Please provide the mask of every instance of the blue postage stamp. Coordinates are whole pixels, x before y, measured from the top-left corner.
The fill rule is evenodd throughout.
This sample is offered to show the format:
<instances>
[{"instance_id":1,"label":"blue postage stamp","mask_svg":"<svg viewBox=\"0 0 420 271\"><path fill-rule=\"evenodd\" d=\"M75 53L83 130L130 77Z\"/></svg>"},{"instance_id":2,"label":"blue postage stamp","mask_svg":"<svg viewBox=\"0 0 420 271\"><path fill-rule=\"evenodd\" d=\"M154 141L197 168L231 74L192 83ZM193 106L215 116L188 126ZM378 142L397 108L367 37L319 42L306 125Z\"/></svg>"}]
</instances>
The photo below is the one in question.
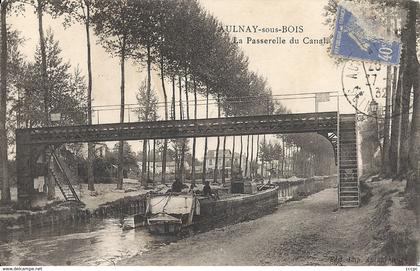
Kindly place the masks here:
<instances>
[{"instance_id":1,"label":"blue postage stamp","mask_svg":"<svg viewBox=\"0 0 420 271\"><path fill-rule=\"evenodd\" d=\"M342 58L359 60L374 61L381 62L388 65L399 65L401 48L401 42L397 40L389 40L379 37L373 37L363 26L360 19L346 7L339 5L337 8L337 12L335 29L331 52L331 54Z\"/></svg>"}]
</instances>

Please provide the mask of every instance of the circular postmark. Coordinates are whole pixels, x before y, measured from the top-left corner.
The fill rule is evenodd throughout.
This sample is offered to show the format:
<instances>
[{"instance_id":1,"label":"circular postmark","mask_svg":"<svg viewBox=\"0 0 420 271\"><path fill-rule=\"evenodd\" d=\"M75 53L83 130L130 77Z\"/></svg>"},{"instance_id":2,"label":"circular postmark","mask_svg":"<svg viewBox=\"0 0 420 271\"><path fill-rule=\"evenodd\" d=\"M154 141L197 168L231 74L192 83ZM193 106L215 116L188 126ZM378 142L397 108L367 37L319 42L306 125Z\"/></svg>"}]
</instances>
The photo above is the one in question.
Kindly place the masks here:
<instances>
[{"instance_id":1,"label":"circular postmark","mask_svg":"<svg viewBox=\"0 0 420 271\"><path fill-rule=\"evenodd\" d=\"M393 118L405 113L409 113L412 107L412 94L406 98L400 90L400 94L398 98L396 93L397 84L399 83L397 79L388 78L390 74L393 76L397 76L391 67L391 72L387 71L387 66L377 62L368 62L349 60L344 62L341 76L342 90L345 97L351 106L355 109L357 114L363 119L368 117L372 117L381 119L385 118L386 107L388 98L388 102L390 113L390 117ZM398 102L400 108L397 112L391 109L396 107L391 105ZM387 83L390 91L387 98Z\"/></svg>"}]
</instances>

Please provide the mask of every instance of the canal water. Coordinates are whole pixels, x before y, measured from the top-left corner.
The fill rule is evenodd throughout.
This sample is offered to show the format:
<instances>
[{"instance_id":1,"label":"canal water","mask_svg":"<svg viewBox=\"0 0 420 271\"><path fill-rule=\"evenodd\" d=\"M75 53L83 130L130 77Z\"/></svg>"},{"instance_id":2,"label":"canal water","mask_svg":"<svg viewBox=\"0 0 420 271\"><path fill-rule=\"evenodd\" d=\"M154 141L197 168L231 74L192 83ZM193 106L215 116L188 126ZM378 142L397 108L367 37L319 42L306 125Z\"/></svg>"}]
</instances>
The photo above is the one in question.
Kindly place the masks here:
<instances>
[{"instance_id":1,"label":"canal water","mask_svg":"<svg viewBox=\"0 0 420 271\"><path fill-rule=\"evenodd\" d=\"M133 225L133 217L128 217L124 219L111 219L99 220L93 219L86 223L80 224L75 224L64 227L38 229L30 231L19 231L12 234L0 233L0 265L112 265L116 264L119 260L143 253L158 247L166 245L179 239L179 237L173 236L160 236L152 235L144 228L139 228L128 230L123 230L123 224Z\"/></svg>"}]
</instances>

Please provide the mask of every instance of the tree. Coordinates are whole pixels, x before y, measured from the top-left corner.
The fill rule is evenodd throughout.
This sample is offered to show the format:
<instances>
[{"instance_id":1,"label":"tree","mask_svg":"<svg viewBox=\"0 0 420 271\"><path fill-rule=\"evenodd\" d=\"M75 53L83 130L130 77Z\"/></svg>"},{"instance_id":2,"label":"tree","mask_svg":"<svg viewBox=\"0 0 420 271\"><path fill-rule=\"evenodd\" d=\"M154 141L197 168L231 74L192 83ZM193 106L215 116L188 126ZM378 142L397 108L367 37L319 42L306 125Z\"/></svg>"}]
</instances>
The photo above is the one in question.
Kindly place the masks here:
<instances>
[{"instance_id":1,"label":"tree","mask_svg":"<svg viewBox=\"0 0 420 271\"><path fill-rule=\"evenodd\" d=\"M138 167L137 160L135 153L132 151L131 146L128 142L124 142L124 156L123 154L124 159L122 161L123 175L127 176L127 173L131 171L137 171ZM119 162L119 151L120 147L119 146L120 142L117 142L114 146L114 147L110 153L106 155L106 159L112 163L114 165Z\"/></svg>"},{"instance_id":2,"label":"tree","mask_svg":"<svg viewBox=\"0 0 420 271\"><path fill-rule=\"evenodd\" d=\"M131 34L129 27L135 23L135 14L133 14L133 10L132 1L124 0L110 0L108 1L95 1L93 6L96 10L95 14L92 17L92 21L96 35L98 36L99 41L102 45L112 56L116 56L120 58L120 64L121 84L120 91L121 95L120 110L120 123L124 123L125 91L125 63L127 58L132 55L139 46ZM121 162L123 159L123 141L121 141L119 145L118 181L117 186L118 189L122 189L123 183L122 167Z\"/></svg>"},{"instance_id":3,"label":"tree","mask_svg":"<svg viewBox=\"0 0 420 271\"><path fill-rule=\"evenodd\" d=\"M7 15L8 1L4 1L1 4L1 48L1 55L0 72L1 76L0 101L0 171L1 171L0 175L2 186L1 199L3 203L9 203L11 199L9 182L7 166L8 159L7 150L7 143L6 120L6 103L8 92L7 87L8 65L7 67L8 57L8 50L7 45L8 41L7 30Z\"/></svg>"},{"instance_id":4,"label":"tree","mask_svg":"<svg viewBox=\"0 0 420 271\"><path fill-rule=\"evenodd\" d=\"M46 62L48 63L47 70L47 78L46 87L51 90L50 108L52 112L61 114L61 119L58 125L78 125L86 123L86 87L85 80L78 69L71 73L69 62L64 62L60 55L61 51L58 41L55 41L53 33L48 31L45 38L45 48L47 56ZM43 105L38 102L43 95L42 89L39 86L43 84L43 78L42 73L38 67L42 64L42 53L39 46L35 53L35 62L27 64L24 69L21 81L17 86L18 90L21 94L19 99L14 101L14 109L20 112L20 116L22 124L26 128L40 127L45 125L44 110Z\"/></svg>"},{"instance_id":5,"label":"tree","mask_svg":"<svg viewBox=\"0 0 420 271\"><path fill-rule=\"evenodd\" d=\"M418 162L420 159L420 90L420 82L419 84L420 76L419 74L420 68L416 50L417 40L417 31L416 27L417 17L417 13L419 8L419 4L411 0L408 4L408 19L407 23L408 27L408 32L407 50L407 54L410 60L409 65L410 74L412 82L412 87L414 95L413 100L413 109L411 125L410 140L410 145L411 147L409 153L409 169L418 169Z\"/></svg>"},{"instance_id":6,"label":"tree","mask_svg":"<svg viewBox=\"0 0 420 271\"><path fill-rule=\"evenodd\" d=\"M47 0L30 0L30 4L34 6L37 15L38 21L39 42L39 46L41 61L40 69L42 78L41 83L41 89L43 90L44 100L44 113L45 117L44 124L48 126L50 123L50 114L49 110L50 102L50 95L49 90L47 84L48 79L47 70L47 60L45 40L44 36L43 17L45 11L48 10L49 5ZM53 185L50 185L49 191L53 191ZM52 183L49 177L47 182ZM53 195L49 195L50 197Z\"/></svg>"},{"instance_id":7,"label":"tree","mask_svg":"<svg viewBox=\"0 0 420 271\"><path fill-rule=\"evenodd\" d=\"M209 138L205 137L204 148L203 166L202 181L203 185L205 183L206 175L207 157L208 143L208 139ZM208 87L206 87L206 118L210 117L209 116L209 107L208 109L209 103L209 94Z\"/></svg>"},{"instance_id":8,"label":"tree","mask_svg":"<svg viewBox=\"0 0 420 271\"><path fill-rule=\"evenodd\" d=\"M43 105L44 113L43 111L44 118L43 122L45 126L50 126L50 95L49 91L47 84L48 79L47 70L47 60L45 40L44 34L43 19L44 12L49 10L49 2L46 0L29 0L24 3L26 3L33 6L37 15L38 21L39 42L39 46L41 59L41 65L36 68L40 68L42 81L41 82L40 87L43 91ZM55 184L52 179L48 171L45 178L48 188L48 198L51 199L55 196ZM51 156L50 155L47 147L45 155L47 157ZM50 161L50 159L48 158L45 160ZM50 166L46 165L47 169Z\"/></svg>"},{"instance_id":9,"label":"tree","mask_svg":"<svg viewBox=\"0 0 420 271\"><path fill-rule=\"evenodd\" d=\"M406 25L402 28L401 38L403 46L403 60L399 70L402 70L402 74L403 78L401 86L402 93L401 96L401 138L401 148L400 152L401 154L399 158L401 167L400 166L398 174L405 173L408 171L409 162L408 158L409 154L409 145L410 127L409 129L410 100L411 90L415 81L418 81L418 62L416 52L416 16L418 4L412 1L407 1L404 5L404 7L407 11L407 20Z\"/></svg>"},{"instance_id":10,"label":"tree","mask_svg":"<svg viewBox=\"0 0 420 271\"><path fill-rule=\"evenodd\" d=\"M214 173L213 182L215 182L216 184L218 177L218 166L220 142L220 138L218 135L217 140L217 142L215 154L215 162ZM221 116L221 110L220 97L220 93L218 93L217 96L218 117L219 119Z\"/></svg>"},{"instance_id":11,"label":"tree","mask_svg":"<svg viewBox=\"0 0 420 271\"><path fill-rule=\"evenodd\" d=\"M7 142L9 147L13 147L15 136L15 130L20 122L18 110L15 109L14 99L17 99L19 95L19 91L18 85L26 78L23 76L26 63L25 62L23 55L20 51L20 46L24 43L24 39L20 35L18 31L11 29L11 27L7 27L7 76L6 85L7 89L6 108L6 122ZM0 70L0 78L2 78L1 74ZM0 35L0 42L1 40L1 33Z\"/></svg>"},{"instance_id":12,"label":"tree","mask_svg":"<svg viewBox=\"0 0 420 271\"><path fill-rule=\"evenodd\" d=\"M245 177L248 176L248 172L249 156L249 143L250 135L247 135L247 141L246 152L245 167L244 175Z\"/></svg>"},{"instance_id":13,"label":"tree","mask_svg":"<svg viewBox=\"0 0 420 271\"><path fill-rule=\"evenodd\" d=\"M277 160L277 168L276 172L278 177L280 173L280 167L279 169L280 163L281 159L282 161L283 149L279 142L275 142L273 148L273 159L276 160Z\"/></svg>"},{"instance_id":14,"label":"tree","mask_svg":"<svg viewBox=\"0 0 420 271\"><path fill-rule=\"evenodd\" d=\"M272 166L271 162L275 159L276 155L275 151L275 146L270 142L263 141L260 145L259 152L260 158L262 162L262 166L261 175L264 176L264 168L265 162L269 162L270 164L270 168L271 170Z\"/></svg>"},{"instance_id":15,"label":"tree","mask_svg":"<svg viewBox=\"0 0 420 271\"><path fill-rule=\"evenodd\" d=\"M90 22L91 18L91 0L51 0L51 7L53 14L59 15L66 14L65 25L69 24L74 20L84 24L86 33L87 64L88 74L87 97L87 124L90 125L92 124L92 95L93 81L92 76L91 53L90 28L91 24ZM91 192L95 190L94 185L94 179L93 164L95 152L95 148L93 143L89 142L88 145L88 171L88 188Z\"/></svg>"},{"instance_id":16,"label":"tree","mask_svg":"<svg viewBox=\"0 0 420 271\"><path fill-rule=\"evenodd\" d=\"M179 176L179 177L182 181L182 168L184 165L182 159L186 159L185 158L189 153L189 148L188 144L185 143L184 140L171 140L172 151L171 149L170 153L174 156L171 158L173 158L175 162L176 173L177 173L175 177ZM184 157L184 158L181 157L185 156Z\"/></svg>"},{"instance_id":17,"label":"tree","mask_svg":"<svg viewBox=\"0 0 420 271\"><path fill-rule=\"evenodd\" d=\"M152 37L157 37L152 41L156 48L154 49L158 51L158 57L159 61L160 69L161 84L164 98L165 120L169 120L168 103L168 96L166 90L165 81L166 71L169 71L168 61L165 55L166 46L166 42L165 37L169 34L166 32L170 30L168 26L174 15L171 11L172 11L175 5L176 1L155 1L158 7L152 10L158 10L155 27L157 29L155 33L157 34ZM165 183L166 173L166 163L167 155L168 141L166 138L164 141L162 155L162 183Z\"/></svg>"},{"instance_id":18,"label":"tree","mask_svg":"<svg viewBox=\"0 0 420 271\"><path fill-rule=\"evenodd\" d=\"M140 86L137 95L137 101L139 108L137 112L139 121L156 121L158 117L157 114L157 106L158 100L156 95L153 89L149 89L148 84L149 84L148 80L144 80ZM147 140L143 140L143 144L142 167L142 181L144 185L147 185L146 174L147 168L146 170L146 165L149 160L148 157L147 144Z\"/></svg>"}]
</instances>

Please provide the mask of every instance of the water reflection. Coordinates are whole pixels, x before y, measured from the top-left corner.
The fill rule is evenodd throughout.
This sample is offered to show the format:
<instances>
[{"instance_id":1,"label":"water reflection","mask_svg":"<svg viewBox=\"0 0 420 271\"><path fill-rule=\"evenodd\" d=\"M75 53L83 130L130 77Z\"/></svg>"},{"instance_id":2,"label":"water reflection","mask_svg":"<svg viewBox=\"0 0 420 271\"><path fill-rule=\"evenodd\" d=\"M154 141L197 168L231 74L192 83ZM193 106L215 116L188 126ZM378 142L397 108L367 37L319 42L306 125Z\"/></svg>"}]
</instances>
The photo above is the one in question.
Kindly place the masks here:
<instances>
[{"instance_id":1,"label":"water reflection","mask_svg":"<svg viewBox=\"0 0 420 271\"><path fill-rule=\"evenodd\" d=\"M122 259L141 253L177 240L179 237L171 236L156 236L152 235L145 229L141 228L130 230L122 230L123 223L132 223L132 217L128 217L121 221L121 219L92 220L88 223L80 224L76 224L66 227L59 227L37 230L16 232L8 235L0 234L0 265L112 265Z\"/></svg>"}]
</instances>

